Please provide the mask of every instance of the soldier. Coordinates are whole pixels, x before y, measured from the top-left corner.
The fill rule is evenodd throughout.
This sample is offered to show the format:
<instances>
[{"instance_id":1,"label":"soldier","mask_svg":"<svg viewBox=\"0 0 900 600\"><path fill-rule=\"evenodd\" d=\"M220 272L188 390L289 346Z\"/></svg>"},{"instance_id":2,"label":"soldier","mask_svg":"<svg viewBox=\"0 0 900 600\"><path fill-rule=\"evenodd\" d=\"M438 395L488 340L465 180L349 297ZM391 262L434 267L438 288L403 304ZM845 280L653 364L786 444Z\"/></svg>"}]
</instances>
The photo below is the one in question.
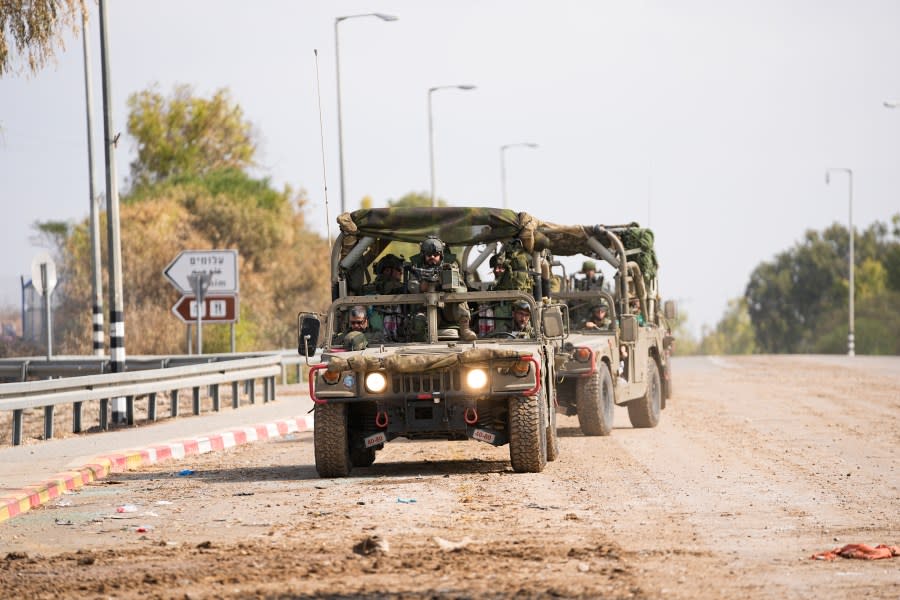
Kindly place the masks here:
<instances>
[{"instance_id":1,"label":"soldier","mask_svg":"<svg viewBox=\"0 0 900 600\"><path fill-rule=\"evenodd\" d=\"M600 304L592 306L591 313L584 325L584 328L589 329L603 329L608 328L611 324L611 320L608 316L608 310L606 306L607 305Z\"/></svg>"},{"instance_id":2,"label":"soldier","mask_svg":"<svg viewBox=\"0 0 900 600\"><path fill-rule=\"evenodd\" d=\"M454 274L459 278L459 265L454 256L448 252L445 244L435 235L430 235L420 243L420 253L411 257L412 269L410 276L409 288L411 292L445 291L452 292L466 292L467 288L462 281L456 279L456 284L451 287L442 286L443 271L449 271L452 280ZM459 328L459 338L465 341L473 341L478 337L470 327L471 317L467 303L463 302L446 303L440 314L446 323L456 323Z\"/></svg>"},{"instance_id":3,"label":"soldier","mask_svg":"<svg viewBox=\"0 0 900 600\"><path fill-rule=\"evenodd\" d=\"M590 259L583 262L581 273L585 276L581 280L577 281L577 289L584 290L599 289L602 287L603 279L603 274L596 274L596 263Z\"/></svg>"},{"instance_id":4,"label":"soldier","mask_svg":"<svg viewBox=\"0 0 900 600\"><path fill-rule=\"evenodd\" d=\"M375 331L369 327L369 321L366 307L361 305L354 305L349 312L349 331L343 334L339 335L338 343L342 344L346 350L356 351L365 349L370 342L376 343L380 343L384 341L383 335L379 332Z\"/></svg>"},{"instance_id":5,"label":"soldier","mask_svg":"<svg viewBox=\"0 0 900 600\"><path fill-rule=\"evenodd\" d=\"M398 294L404 292L402 280L403 274L403 259L393 254L387 254L378 261L375 266L376 276L374 283L374 289L377 294Z\"/></svg>"},{"instance_id":6,"label":"soldier","mask_svg":"<svg viewBox=\"0 0 900 600\"><path fill-rule=\"evenodd\" d=\"M523 300L519 300L513 303L512 315L512 319L510 323L509 331L518 337L529 338L533 335L532 325L530 321L531 317L531 309L529 303Z\"/></svg>"}]
</instances>

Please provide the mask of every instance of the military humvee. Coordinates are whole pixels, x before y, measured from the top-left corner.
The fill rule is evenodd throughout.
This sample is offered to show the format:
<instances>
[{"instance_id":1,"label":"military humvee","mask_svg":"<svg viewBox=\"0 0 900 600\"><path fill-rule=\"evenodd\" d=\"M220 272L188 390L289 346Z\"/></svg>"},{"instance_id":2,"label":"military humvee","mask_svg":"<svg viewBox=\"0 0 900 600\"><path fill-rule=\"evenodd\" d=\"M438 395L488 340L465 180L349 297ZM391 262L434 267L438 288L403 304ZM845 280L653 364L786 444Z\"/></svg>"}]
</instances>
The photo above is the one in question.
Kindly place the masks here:
<instances>
[{"instance_id":1,"label":"military humvee","mask_svg":"<svg viewBox=\"0 0 900 600\"><path fill-rule=\"evenodd\" d=\"M578 227L559 237L551 250L557 256L581 255L603 261L614 269L614 279L605 285L564 276L560 278L560 289L552 297L568 306L570 333L564 348L566 359L557 369L559 409L569 415L577 414L584 435L609 435L613 425L614 404L626 405L632 426L641 428L654 427L658 424L661 411L672 394L670 351L674 339L671 334L670 323L676 316L675 302L669 300L661 305L652 232L633 223L628 225ZM599 327L586 327L593 308L599 305L607 308L607 320Z\"/></svg>"},{"instance_id":2,"label":"military humvee","mask_svg":"<svg viewBox=\"0 0 900 600\"><path fill-rule=\"evenodd\" d=\"M326 314L299 313L298 351L309 358L320 348L321 362L310 367L309 390L315 405L314 439L316 468L321 477L346 477L353 467L369 467L386 443L400 437L410 439L475 440L498 446L508 444L512 468L519 472L538 472L557 457L555 367L557 352L566 335L564 308L544 297L539 278L531 295L519 290L491 291L468 285L466 272L448 267L427 275L433 286L408 286L414 268L410 261L404 261L403 293L380 294L371 289L372 265L399 243L413 244L414 249L428 234L437 234L449 247L515 241L534 255L537 265L548 244L536 231L538 220L510 210L456 207L375 209L346 213L337 218L341 231L334 244L331 259L333 302ZM454 322L446 320L447 309L462 302L468 306L476 339L463 342ZM525 302L531 315L532 330L527 336L509 331L509 306ZM348 315L359 310L364 307L371 327L361 345L357 334L349 344Z\"/></svg>"}]
</instances>

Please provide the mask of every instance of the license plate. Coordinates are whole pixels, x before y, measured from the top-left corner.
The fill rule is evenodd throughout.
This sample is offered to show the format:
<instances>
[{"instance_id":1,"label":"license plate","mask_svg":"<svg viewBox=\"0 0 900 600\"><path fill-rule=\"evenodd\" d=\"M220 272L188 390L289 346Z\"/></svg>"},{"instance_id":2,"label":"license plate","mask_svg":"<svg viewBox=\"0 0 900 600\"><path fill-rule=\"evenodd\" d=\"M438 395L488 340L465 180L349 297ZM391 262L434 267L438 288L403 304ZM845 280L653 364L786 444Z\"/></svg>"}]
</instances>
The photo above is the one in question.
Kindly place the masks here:
<instances>
[{"instance_id":1,"label":"license plate","mask_svg":"<svg viewBox=\"0 0 900 600\"><path fill-rule=\"evenodd\" d=\"M380 432L369 436L364 439L364 443L366 448L382 444L386 442L386 435L382 432Z\"/></svg>"},{"instance_id":2,"label":"license plate","mask_svg":"<svg viewBox=\"0 0 900 600\"><path fill-rule=\"evenodd\" d=\"M479 429L475 429L471 437L476 440L492 444L496 438L496 434L483 430Z\"/></svg>"}]
</instances>

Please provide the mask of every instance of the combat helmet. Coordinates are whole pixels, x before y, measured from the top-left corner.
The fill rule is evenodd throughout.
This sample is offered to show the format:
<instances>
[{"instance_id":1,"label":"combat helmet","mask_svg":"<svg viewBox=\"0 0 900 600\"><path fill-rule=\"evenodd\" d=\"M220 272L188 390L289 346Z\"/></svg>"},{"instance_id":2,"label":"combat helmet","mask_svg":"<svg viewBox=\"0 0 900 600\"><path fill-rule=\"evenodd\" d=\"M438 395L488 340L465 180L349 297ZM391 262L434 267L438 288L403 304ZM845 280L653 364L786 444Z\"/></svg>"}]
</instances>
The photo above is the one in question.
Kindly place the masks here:
<instances>
[{"instance_id":1,"label":"combat helmet","mask_svg":"<svg viewBox=\"0 0 900 600\"><path fill-rule=\"evenodd\" d=\"M432 234L420 243L420 251L423 256L426 256L438 254L443 255L445 251L445 245L439 237Z\"/></svg>"}]
</instances>

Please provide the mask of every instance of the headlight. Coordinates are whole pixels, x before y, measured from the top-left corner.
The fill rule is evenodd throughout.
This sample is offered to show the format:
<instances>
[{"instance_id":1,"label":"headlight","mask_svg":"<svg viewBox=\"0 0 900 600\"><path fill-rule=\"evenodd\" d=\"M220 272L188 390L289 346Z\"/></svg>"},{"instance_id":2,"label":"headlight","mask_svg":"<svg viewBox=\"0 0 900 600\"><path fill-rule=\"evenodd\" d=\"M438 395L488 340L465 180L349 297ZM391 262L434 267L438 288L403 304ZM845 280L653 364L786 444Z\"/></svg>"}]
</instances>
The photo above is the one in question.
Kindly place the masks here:
<instances>
[{"instance_id":1,"label":"headlight","mask_svg":"<svg viewBox=\"0 0 900 600\"><path fill-rule=\"evenodd\" d=\"M476 390L484 388L487 384L488 380L487 373L482 369L471 369L466 376L466 383L469 388Z\"/></svg>"},{"instance_id":2,"label":"headlight","mask_svg":"<svg viewBox=\"0 0 900 600\"><path fill-rule=\"evenodd\" d=\"M372 393L382 393L386 388L387 380L384 374L380 372L371 372L366 375L365 380L365 386L368 391Z\"/></svg>"}]
</instances>

